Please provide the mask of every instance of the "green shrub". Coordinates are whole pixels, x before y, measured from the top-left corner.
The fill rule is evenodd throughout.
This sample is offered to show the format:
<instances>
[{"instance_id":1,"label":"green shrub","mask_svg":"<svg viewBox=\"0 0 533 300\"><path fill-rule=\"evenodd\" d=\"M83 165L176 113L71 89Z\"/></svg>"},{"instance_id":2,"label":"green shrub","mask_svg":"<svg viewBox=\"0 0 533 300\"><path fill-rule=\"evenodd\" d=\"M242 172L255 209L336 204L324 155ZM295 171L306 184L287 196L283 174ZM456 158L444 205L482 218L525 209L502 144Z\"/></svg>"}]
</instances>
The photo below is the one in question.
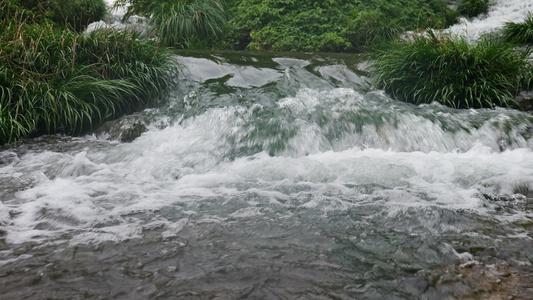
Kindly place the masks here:
<instances>
[{"instance_id":1,"label":"green shrub","mask_svg":"<svg viewBox=\"0 0 533 300\"><path fill-rule=\"evenodd\" d=\"M27 24L19 20L0 21L0 144L11 143L23 137L59 131L70 134L79 134L106 120L150 104L162 97L169 86L175 65L167 51L155 45L152 41L140 40L136 34L111 30L98 30L86 35L81 35L69 30L59 29L49 25Z\"/></svg>"},{"instance_id":2,"label":"green shrub","mask_svg":"<svg viewBox=\"0 0 533 300\"><path fill-rule=\"evenodd\" d=\"M446 0L413 0L409 1L399 0L362 0L358 1L344 0L334 1L302 0L241 0L231 2L234 6L229 8L231 12L231 24L238 33L232 33L232 37L240 39L229 43L235 45L247 45L246 48L254 50L299 51L330 51L339 52L360 51L395 37L402 31L428 27L437 28L443 28L455 22L457 14L446 6Z\"/></svg>"},{"instance_id":3,"label":"green shrub","mask_svg":"<svg viewBox=\"0 0 533 300\"><path fill-rule=\"evenodd\" d=\"M487 13L489 6L489 0L460 0L457 2L457 6L456 8L459 13L468 17L475 17L481 14L486 13Z\"/></svg>"},{"instance_id":4,"label":"green shrub","mask_svg":"<svg viewBox=\"0 0 533 300\"><path fill-rule=\"evenodd\" d=\"M436 102L456 108L473 108L502 106L506 107L514 102L514 97L520 90L524 74L527 74L527 58L531 51L516 52L513 45L492 39L482 39L478 44L470 45L464 39L454 38L447 36L437 37L430 30L427 36L415 36L413 41L400 41L392 46L377 53L374 68L376 73L375 84L378 88L382 88L398 99L416 104Z\"/></svg>"},{"instance_id":5,"label":"green shrub","mask_svg":"<svg viewBox=\"0 0 533 300\"><path fill-rule=\"evenodd\" d=\"M357 14L357 16L348 22L347 30L349 39L354 47L357 49L364 49L369 46L378 45L396 37L405 29L397 24L391 22L391 19L387 18L380 10L371 10L369 11L363 11Z\"/></svg>"},{"instance_id":6,"label":"green shrub","mask_svg":"<svg viewBox=\"0 0 533 300\"><path fill-rule=\"evenodd\" d=\"M529 12L524 22L520 23L509 22L505 23L503 30L503 35L505 40L509 42L520 43L528 43L533 44L533 14Z\"/></svg>"}]
</instances>

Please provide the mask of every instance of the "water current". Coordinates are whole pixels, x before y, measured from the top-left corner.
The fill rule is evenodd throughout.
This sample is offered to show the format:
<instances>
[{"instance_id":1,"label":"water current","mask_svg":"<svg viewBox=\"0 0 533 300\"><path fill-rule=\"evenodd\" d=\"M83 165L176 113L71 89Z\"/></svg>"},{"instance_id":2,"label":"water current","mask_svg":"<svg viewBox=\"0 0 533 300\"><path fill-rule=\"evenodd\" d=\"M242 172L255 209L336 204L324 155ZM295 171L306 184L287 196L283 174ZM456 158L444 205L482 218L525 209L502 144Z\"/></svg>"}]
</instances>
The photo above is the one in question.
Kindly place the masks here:
<instances>
[{"instance_id":1,"label":"water current","mask_svg":"<svg viewBox=\"0 0 533 300\"><path fill-rule=\"evenodd\" d=\"M492 33L502 29L506 22L512 22L519 23L524 21L529 12L533 11L533 0L494 0L489 2L489 7L488 12L477 17L469 18L461 18L459 23L446 30L449 32L456 35L464 36L470 41L475 41L484 35Z\"/></svg>"},{"instance_id":2,"label":"water current","mask_svg":"<svg viewBox=\"0 0 533 300\"><path fill-rule=\"evenodd\" d=\"M415 106L394 100L381 91L372 89L366 76L367 63L355 55L283 54L220 52L180 52L176 57L182 66L169 102L111 124L108 128L83 137L47 136L30 140L0 153L0 299L521 299L528 299L533 293L533 116L511 109L454 110L437 104ZM114 128L135 123L144 123L148 130L130 144L113 140Z\"/></svg>"},{"instance_id":3,"label":"water current","mask_svg":"<svg viewBox=\"0 0 533 300\"><path fill-rule=\"evenodd\" d=\"M532 274L533 183L532 116L510 109L482 110L455 110L435 104L418 107L400 102L370 88L362 68L366 65L353 55L279 55L246 53L183 53L178 58L183 67L171 100L160 108L143 111L134 122L145 122L149 130L129 144L106 139L106 134L73 138L58 136L38 138L0 153L0 225L0 282L5 299L58 298L172 299L392 299L460 297L498 292L519 297L531 292Z\"/></svg>"}]
</instances>

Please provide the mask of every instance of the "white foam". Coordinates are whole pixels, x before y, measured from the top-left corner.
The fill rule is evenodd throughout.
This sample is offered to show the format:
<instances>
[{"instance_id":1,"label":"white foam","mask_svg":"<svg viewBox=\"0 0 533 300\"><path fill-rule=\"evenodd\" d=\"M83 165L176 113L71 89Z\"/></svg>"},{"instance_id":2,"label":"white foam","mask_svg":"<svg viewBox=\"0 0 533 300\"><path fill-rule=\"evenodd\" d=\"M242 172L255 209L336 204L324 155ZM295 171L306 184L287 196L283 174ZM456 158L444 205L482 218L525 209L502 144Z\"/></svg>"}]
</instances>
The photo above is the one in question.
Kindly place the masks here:
<instances>
[{"instance_id":1,"label":"white foam","mask_svg":"<svg viewBox=\"0 0 533 300\"><path fill-rule=\"evenodd\" d=\"M474 41L479 40L481 36L501 30L506 22L512 22L519 23L524 20L528 13L533 13L533 0L496 0L494 1L490 1L490 4L488 13L472 19L461 18L460 23L445 30L453 34L465 36L467 40Z\"/></svg>"},{"instance_id":2,"label":"white foam","mask_svg":"<svg viewBox=\"0 0 533 300\"><path fill-rule=\"evenodd\" d=\"M0 226L9 224L10 220L9 211L8 207L1 202L0 203Z\"/></svg>"},{"instance_id":3,"label":"white foam","mask_svg":"<svg viewBox=\"0 0 533 300\"><path fill-rule=\"evenodd\" d=\"M358 207L377 206L380 212L368 217L397 219L413 211L466 210L489 215L496 207L488 204L481 194L513 194L517 185L526 184L533 190L533 155L530 141L520 140L518 132L514 144L502 153L485 142L503 133L491 125L494 119L502 123L505 118L526 118L523 114L508 110L452 111L437 105L416 108L395 102L379 93L364 95L347 88L322 91L303 89L294 96L280 99L277 106L264 108L237 106L209 108L197 115L162 129L153 128L131 143L98 145L89 143L84 149L60 152L46 151L31 151L1 168L2 179L11 174L21 186L21 191L7 193L0 204L0 224L7 232L7 240L13 244L31 241L52 242L67 233L71 243L96 243L107 240L118 241L141 236L148 231L159 231L163 238L177 237L192 224L223 223L230 219L276 218L289 219L302 210L319 217L329 212L349 210ZM468 133L459 128L455 131L443 129L438 122L440 117L455 124L463 124L480 117L486 123ZM295 130L280 139L275 112L262 114L269 109L284 111L281 124ZM420 224L412 228L413 234L424 227L429 231L454 230L427 220L420 220ZM530 213L500 216L510 222L528 217ZM267 148L278 141L286 142L285 148L268 153ZM339 130L338 141L327 138L332 130ZM351 125L357 122L362 117L362 131ZM383 118L381 125L373 125L374 118ZM275 125L272 129L255 126L264 120L261 126Z\"/></svg>"},{"instance_id":4,"label":"white foam","mask_svg":"<svg viewBox=\"0 0 533 300\"><path fill-rule=\"evenodd\" d=\"M159 217L148 222L143 215L177 203L183 203L190 211L180 210L184 215L207 213L193 202L219 198L227 200L216 205L222 207L229 205L242 194L253 193L261 197L226 213L211 211L204 217L218 222L227 218L248 218L261 216L268 211L287 210L287 200L292 207L322 211L345 210L355 206L375 203L389 210L388 215L391 219L413 208L418 209L438 207L455 210L473 210L482 215L487 209L478 193L485 185L498 186L499 192L512 193L513 180L533 181L533 153L527 149L519 149L502 153L493 153L483 148L461 153L394 152L377 149L355 149L338 152L330 151L302 157L272 157L262 153L251 158L243 158L226 162L210 170L188 175L173 181L166 181L146 175L124 176L129 172L138 172L120 162L110 163L104 172L96 172L75 177L56 178L42 182L17 194L15 199L20 205L12 205L15 216L1 215L4 225L8 230L7 239L14 244L32 240L53 239L64 231L75 232L70 243L84 243L111 240L117 241L140 236L143 230L162 227L166 237L178 235L187 223L187 218L175 222ZM349 188L344 185L379 187L369 194ZM250 190L226 188L235 184L259 186ZM297 188L292 192L283 192L283 186ZM267 211L262 207L263 201L270 207ZM298 192L298 186L306 188Z\"/></svg>"}]
</instances>

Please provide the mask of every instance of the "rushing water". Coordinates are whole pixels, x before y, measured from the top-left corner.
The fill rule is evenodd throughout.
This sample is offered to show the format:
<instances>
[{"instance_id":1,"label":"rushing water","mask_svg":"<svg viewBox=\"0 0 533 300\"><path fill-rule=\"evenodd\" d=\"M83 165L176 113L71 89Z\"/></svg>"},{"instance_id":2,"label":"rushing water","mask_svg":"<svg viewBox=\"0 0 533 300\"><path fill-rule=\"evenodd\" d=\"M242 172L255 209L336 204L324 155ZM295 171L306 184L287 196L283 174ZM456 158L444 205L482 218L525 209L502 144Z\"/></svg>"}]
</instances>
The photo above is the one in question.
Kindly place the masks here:
<instances>
[{"instance_id":1,"label":"rushing water","mask_svg":"<svg viewBox=\"0 0 533 300\"><path fill-rule=\"evenodd\" d=\"M478 40L481 36L492 33L497 32L502 29L506 22L513 22L518 23L523 22L529 13L533 13L533 0L492 0L488 2L490 3L488 13L472 18L461 18L459 23L446 30L456 35L466 36L467 40L473 41Z\"/></svg>"},{"instance_id":2,"label":"rushing water","mask_svg":"<svg viewBox=\"0 0 533 300\"><path fill-rule=\"evenodd\" d=\"M529 299L533 292L533 117L511 109L481 110L455 110L435 104L416 107L390 98L381 91L372 90L363 71L366 64L353 55L279 55L244 53L182 53L178 58L183 66L170 102L104 128L93 135L77 138L54 136L30 140L14 148L0 152L0 299L447 299ZM466 21L450 30L476 39L482 31L496 29L510 18L518 22L533 5L530 0L497 1L487 16ZM114 126L143 122L149 130L131 143L112 141Z\"/></svg>"},{"instance_id":3,"label":"rushing water","mask_svg":"<svg viewBox=\"0 0 533 300\"><path fill-rule=\"evenodd\" d=\"M141 113L136 122L145 122L149 130L130 144L105 139L110 133L74 138L55 136L36 139L0 153L0 285L3 299L414 299L436 299L506 297L525 300L533 291L533 140L533 117L514 110L455 110L435 104L417 107L394 100L370 87L362 70L366 65L353 55L284 55L229 53L183 53L179 58L183 67L171 100L164 106Z\"/></svg>"}]
</instances>

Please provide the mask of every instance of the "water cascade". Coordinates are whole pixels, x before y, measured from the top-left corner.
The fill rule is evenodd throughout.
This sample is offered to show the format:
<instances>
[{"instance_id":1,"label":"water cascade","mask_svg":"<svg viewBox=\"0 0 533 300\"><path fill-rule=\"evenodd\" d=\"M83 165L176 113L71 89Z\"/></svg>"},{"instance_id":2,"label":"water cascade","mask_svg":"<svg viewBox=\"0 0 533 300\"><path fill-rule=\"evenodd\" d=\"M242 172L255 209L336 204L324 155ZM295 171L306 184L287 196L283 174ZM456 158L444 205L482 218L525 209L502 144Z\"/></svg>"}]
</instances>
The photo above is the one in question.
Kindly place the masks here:
<instances>
[{"instance_id":1,"label":"water cascade","mask_svg":"<svg viewBox=\"0 0 533 300\"><path fill-rule=\"evenodd\" d=\"M506 22L511 22L520 23L526 18L529 12L533 12L533 1L529 0L499 0L495 1L491 1L488 12L477 17L469 19L465 18L461 18L460 23L445 30L453 34L461 36L465 36L468 40L473 41L478 40L481 36L489 34L499 30L503 27Z\"/></svg>"},{"instance_id":2,"label":"water cascade","mask_svg":"<svg viewBox=\"0 0 533 300\"><path fill-rule=\"evenodd\" d=\"M508 297L525 300L532 293L533 273L533 116L511 109L454 110L437 104L415 106L400 102L370 87L364 70L365 62L353 55L287 54L183 51L176 57L183 66L170 100L159 107L145 110L130 121L143 123L148 130L130 143L115 141L109 131L80 137L48 136L30 140L0 153L0 283L3 299L57 298L62 299L378 299L434 299Z\"/></svg>"}]
</instances>

